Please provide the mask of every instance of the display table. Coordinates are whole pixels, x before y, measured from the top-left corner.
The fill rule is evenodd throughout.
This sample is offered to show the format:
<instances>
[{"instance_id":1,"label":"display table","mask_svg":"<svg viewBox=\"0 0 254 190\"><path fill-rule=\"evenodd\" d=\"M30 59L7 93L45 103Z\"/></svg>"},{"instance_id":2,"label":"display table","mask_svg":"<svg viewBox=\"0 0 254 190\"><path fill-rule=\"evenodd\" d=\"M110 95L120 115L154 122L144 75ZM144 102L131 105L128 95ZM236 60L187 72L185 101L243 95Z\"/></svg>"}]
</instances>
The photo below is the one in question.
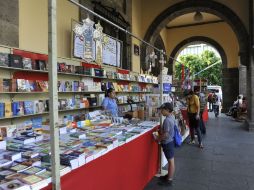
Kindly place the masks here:
<instances>
[{"instance_id":1,"label":"display table","mask_svg":"<svg viewBox=\"0 0 254 190\"><path fill-rule=\"evenodd\" d=\"M112 190L142 190L145 186L157 172L159 159L158 158L158 145L153 139L152 132L157 129L154 128L135 139L123 145L92 161L77 169L72 171L61 178L61 189L66 190ZM51 185L43 189L45 190L52 189Z\"/></svg>"}]
</instances>

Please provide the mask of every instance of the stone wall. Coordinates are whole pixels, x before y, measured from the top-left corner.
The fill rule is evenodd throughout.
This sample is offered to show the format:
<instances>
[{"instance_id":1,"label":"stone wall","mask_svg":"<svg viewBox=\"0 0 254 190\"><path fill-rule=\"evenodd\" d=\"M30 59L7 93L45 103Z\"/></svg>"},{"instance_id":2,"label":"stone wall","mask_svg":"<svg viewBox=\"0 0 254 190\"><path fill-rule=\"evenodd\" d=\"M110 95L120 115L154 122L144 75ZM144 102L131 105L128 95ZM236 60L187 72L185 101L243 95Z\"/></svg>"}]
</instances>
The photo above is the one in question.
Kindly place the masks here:
<instances>
[{"instance_id":1,"label":"stone wall","mask_svg":"<svg viewBox=\"0 0 254 190\"><path fill-rule=\"evenodd\" d=\"M227 112L234 102L239 94L239 72L238 68L224 68L222 71L222 80L223 86L222 84L223 100L223 107L222 112Z\"/></svg>"},{"instance_id":2,"label":"stone wall","mask_svg":"<svg viewBox=\"0 0 254 190\"><path fill-rule=\"evenodd\" d=\"M0 0L0 44L3 45L15 47L19 47L19 1L17 0L10 0L12 1L6 0Z\"/></svg>"}]
</instances>

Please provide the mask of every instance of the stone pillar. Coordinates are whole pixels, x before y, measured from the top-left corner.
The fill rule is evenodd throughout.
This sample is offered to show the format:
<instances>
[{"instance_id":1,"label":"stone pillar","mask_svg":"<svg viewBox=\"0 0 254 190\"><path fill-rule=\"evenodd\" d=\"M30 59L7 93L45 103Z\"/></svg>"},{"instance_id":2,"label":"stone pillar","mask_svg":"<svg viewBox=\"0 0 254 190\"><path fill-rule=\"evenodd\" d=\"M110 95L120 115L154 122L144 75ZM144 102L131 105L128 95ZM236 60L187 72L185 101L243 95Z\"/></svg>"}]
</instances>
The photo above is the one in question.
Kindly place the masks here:
<instances>
[{"instance_id":1,"label":"stone pillar","mask_svg":"<svg viewBox=\"0 0 254 190\"><path fill-rule=\"evenodd\" d=\"M247 104L248 108L247 113L248 111L248 116L246 124L248 132L249 131L254 131L254 95L253 97L254 91L254 57L254 52L251 52L252 55L251 58L249 66L247 68Z\"/></svg>"},{"instance_id":2,"label":"stone pillar","mask_svg":"<svg viewBox=\"0 0 254 190\"><path fill-rule=\"evenodd\" d=\"M240 64L239 69L239 94L243 94L243 96L246 96L247 94L247 67L243 65Z\"/></svg>"},{"instance_id":3,"label":"stone pillar","mask_svg":"<svg viewBox=\"0 0 254 190\"><path fill-rule=\"evenodd\" d=\"M239 82L239 72L238 68L223 68L222 73L222 87L223 99L222 112L227 112L232 105L233 103L236 99L239 93L239 88L238 90Z\"/></svg>"}]
</instances>

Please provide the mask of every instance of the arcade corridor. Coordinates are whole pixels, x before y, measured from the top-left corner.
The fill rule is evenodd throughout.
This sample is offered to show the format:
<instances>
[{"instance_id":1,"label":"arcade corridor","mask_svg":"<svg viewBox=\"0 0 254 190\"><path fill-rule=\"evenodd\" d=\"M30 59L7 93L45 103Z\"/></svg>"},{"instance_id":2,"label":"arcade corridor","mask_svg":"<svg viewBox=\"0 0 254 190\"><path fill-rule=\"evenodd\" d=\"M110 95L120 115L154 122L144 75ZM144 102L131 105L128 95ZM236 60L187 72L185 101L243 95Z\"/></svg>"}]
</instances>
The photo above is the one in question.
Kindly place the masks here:
<instances>
[{"instance_id":1,"label":"arcade corridor","mask_svg":"<svg viewBox=\"0 0 254 190\"><path fill-rule=\"evenodd\" d=\"M210 113L210 118L207 124L207 134L204 138L204 145L205 147L202 151L195 146L184 144L181 148L176 150L175 158L176 166L176 176L172 187L158 185L159 179L155 177L147 186L144 190L185 190L183 189L193 190L254 190L254 183L253 179L254 175L254 133L249 133L243 128L241 123L233 121L231 117L228 117L223 114L218 118L214 118Z\"/></svg>"}]
</instances>

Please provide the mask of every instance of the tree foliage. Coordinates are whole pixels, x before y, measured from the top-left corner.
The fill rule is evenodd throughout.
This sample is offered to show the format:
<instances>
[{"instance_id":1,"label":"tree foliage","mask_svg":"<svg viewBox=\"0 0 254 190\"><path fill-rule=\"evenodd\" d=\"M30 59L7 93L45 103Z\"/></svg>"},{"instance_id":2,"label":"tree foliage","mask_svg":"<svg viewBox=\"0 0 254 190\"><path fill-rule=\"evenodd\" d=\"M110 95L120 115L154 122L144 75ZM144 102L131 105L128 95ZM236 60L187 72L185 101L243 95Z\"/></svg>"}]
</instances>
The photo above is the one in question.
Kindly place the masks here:
<instances>
[{"instance_id":1,"label":"tree foliage","mask_svg":"<svg viewBox=\"0 0 254 190\"><path fill-rule=\"evenodd\" d=\"M180 62L184 64L184 66L188 67L192 76L194 74L217 62L219 62L219 63L212 67L202 72L197 76L194 78L198 78L207 79L209 84L212 85L222 85L222 78L221 80L222 73L222 69L221 58L217 57L213 51L210 51L206 50L200 55L185 55L180 57ZM182 67L180 63L177 62L175 66L175 78L181 80Z\"/></svg>"}]
</instances>

